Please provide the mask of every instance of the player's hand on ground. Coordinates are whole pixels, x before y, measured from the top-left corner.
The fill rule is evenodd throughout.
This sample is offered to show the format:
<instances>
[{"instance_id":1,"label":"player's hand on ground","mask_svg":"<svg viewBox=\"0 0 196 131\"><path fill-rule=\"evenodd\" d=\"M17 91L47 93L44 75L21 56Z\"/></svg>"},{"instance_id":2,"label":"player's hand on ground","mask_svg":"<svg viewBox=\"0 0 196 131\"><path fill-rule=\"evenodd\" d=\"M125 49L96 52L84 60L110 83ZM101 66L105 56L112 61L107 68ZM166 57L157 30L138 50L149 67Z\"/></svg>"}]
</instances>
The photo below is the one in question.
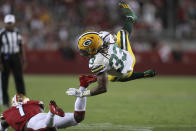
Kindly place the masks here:
<instances>
[{"instance_id":1,"label":"player's hand on ground","mask_svg":"<svg viewBox=\"0 0 196 131\"><path fill-rule=\"evenodd\" d=\"M67 95L71 96L82 97L82 93L83 95L82 91L78 90L80 89L73 88L69 88L66 92Z\"/></svg>"}]
</instances>

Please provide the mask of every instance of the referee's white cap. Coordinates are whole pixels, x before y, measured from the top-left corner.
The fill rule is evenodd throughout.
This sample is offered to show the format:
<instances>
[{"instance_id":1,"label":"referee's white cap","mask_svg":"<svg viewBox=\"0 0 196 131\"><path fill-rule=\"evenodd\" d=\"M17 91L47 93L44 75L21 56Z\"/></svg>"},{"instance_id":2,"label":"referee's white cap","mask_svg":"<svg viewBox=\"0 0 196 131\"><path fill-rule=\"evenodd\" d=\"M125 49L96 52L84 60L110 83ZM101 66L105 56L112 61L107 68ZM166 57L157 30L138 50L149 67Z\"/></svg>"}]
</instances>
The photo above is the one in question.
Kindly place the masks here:
<instances>
[{"instance_id":1,"label":"referee's white cap","mask_svg":"<svg viewBox=\"0 0 196 131\"><path fill-rule=\"evenodd\" d=\"M9 14L5 16L4 19L4 23L15 23L15 16L11 14Z\"/></svg>"}]
</instances>

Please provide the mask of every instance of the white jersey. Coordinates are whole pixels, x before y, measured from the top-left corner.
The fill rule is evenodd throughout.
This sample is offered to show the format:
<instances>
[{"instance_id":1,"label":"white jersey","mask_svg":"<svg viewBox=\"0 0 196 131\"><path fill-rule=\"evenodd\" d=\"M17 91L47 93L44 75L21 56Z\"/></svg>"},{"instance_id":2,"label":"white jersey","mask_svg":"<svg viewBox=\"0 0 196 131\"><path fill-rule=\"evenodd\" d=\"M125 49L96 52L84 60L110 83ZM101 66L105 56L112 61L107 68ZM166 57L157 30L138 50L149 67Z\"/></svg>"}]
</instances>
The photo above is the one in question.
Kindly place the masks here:
<instances>
[{"instance_id":1,"label":"white jersey","mask_svg":"<svg viewBox=\"0 0 196 131\"><path fill-rule=\"evenodd\" d=\"M108 74L116 76L124 76L128 74L129 72L133 71L133 67L132 66L134 62L134 59L129 52L118 47L119 46L115 43L113 44L109 44L107 49L106 54L101 53L97 53L97 54L90 58L89 63L89 67L93 73L98 74L99 74L106 71Z\"/></svg>"}]
</instances>

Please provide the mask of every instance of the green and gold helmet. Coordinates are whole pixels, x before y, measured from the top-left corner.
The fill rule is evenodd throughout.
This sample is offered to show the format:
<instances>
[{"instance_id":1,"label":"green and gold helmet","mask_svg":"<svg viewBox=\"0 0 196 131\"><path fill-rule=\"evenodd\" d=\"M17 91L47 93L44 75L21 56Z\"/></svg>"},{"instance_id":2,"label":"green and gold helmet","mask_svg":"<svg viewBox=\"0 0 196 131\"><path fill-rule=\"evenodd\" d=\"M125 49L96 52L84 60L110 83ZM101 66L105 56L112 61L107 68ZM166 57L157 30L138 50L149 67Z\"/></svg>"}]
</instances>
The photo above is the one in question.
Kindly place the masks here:
<instances>
[{"instance_id":1,"label":"green and gold helmet","mask_svg":"<svg viewBox=\"0 0 196 131\"><path fill-rule=\"evenodd\" d=\"M102 39L97 32L87 32L83 34L79 37L78 42L78 47L80 51L80 54L86 56L91 56L95 55L103 44L103 40Z\"/></svg>"}]
</instances>

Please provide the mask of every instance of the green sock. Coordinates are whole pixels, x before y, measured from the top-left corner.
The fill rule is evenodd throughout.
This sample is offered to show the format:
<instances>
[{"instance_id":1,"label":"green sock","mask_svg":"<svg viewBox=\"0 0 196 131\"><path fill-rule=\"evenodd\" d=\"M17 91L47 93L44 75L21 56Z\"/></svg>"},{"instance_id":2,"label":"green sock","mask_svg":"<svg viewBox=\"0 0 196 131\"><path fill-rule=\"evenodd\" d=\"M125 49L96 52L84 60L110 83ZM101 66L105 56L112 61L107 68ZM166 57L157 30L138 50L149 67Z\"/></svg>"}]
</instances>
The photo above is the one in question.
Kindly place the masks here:
<instances>
[{"instance_id":1,"label":"green sock","mask_svg":"<svg viewBox=\"0 0 196 131\"><path fill-rule=\"evenodd\" d=\"M116 78L115 81L124 82L137 79L144 78L144 72L133 72L131 76L127 78Z\"/></svg>"},{"instance_id":2,"label":"green sock","mask_svg":"<svg viewBox=\"0 0 196 131\"><path fill-rule=\"evenodd\" d=\"M126 18L125 21L125 25L124 23L123 29L129 32L130 35L133 29L133 24L130 20L130 18Z\"/></svg>"},{"instance_id":3,"label":"green sock","mask_svg":"<svg viewBox=\"0 0 196 131\"><path fill-rule=\"evenodd\" d=\"M131 9L126 8L122 8L122 11L126 18L125 17L125 22L123 28L124 29L128 31L129 33L130 35L131 33L133 28L133 24L136 20L136 16L132 11Z\"/></svg>"}]
</instances>

